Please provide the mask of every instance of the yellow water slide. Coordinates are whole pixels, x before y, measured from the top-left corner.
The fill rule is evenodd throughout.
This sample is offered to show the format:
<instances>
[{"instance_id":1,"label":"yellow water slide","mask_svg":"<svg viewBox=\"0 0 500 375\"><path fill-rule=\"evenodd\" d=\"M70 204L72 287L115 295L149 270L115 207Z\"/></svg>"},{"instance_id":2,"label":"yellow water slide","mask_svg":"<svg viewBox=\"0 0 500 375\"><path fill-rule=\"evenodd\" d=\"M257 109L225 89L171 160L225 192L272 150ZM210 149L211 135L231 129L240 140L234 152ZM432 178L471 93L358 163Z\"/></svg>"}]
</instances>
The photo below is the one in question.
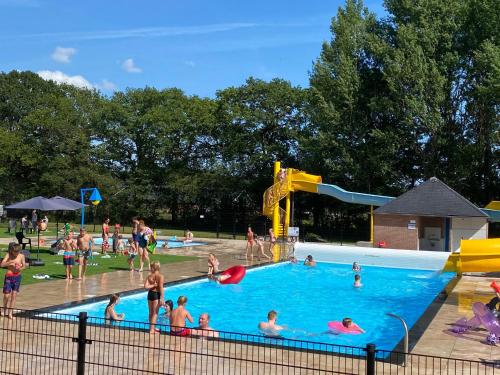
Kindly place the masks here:
<instances>
[{"instance_id":1,"label":"yellow water slide","mask_svg":"<svg viewBox=\"0 0 500 375\"><path fill-rule=\"evenodd\" d=\"M496 238L495 239L461 240L460 260L460 272L500 272L500 238Z\"/></svg>"}]
</instances>

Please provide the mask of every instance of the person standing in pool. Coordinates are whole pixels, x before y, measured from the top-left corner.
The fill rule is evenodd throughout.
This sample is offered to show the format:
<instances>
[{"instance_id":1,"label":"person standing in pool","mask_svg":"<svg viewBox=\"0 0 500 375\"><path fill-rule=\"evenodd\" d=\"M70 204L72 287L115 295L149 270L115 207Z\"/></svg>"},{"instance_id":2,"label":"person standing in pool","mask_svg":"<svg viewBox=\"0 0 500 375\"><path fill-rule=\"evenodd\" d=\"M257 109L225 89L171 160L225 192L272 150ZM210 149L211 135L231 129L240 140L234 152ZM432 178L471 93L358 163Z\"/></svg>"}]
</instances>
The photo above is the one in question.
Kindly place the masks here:
<instances>
[{"instance_id":1,"label":"person standing in pool","mask_svg":"<svg viewBox=\"0 0 500 375\"><path fill-rule=\"evenodd\" d=\"M147 296L149 312L150 334L156 333L155 326L157 320L160 307L164 305L164 276L160 272L160 264L157 260L151 264L150 269L150 273L146 279L144 283L144 287L149 290Z\"/></svg>"},{"instance_id":2,"label":"person standing in pool","mask_svg":"<svg viewBox=\"0 0 500 375\"><path fill-rule=\"evenodd\" d=\"M171 300L166 300L164 304L164 308L165 312L164 313L164 317L170 319L170 316L172 312L174 309L173 305L173 301Z\"/></svg>"},{"instance_id":3,"label":"person standing in pool","mask_svg":"<svg viewBox=\"0 0 500 375\"><path fill-rule=\"evenodd\" d=\"M124 320L125 316L125 313L116 313L114 309L117 304L119 303L120 298L119 294L112 294L110 298L110 300L105 310L105 319L108 319L114 321L119 321Z\"/></svg>"},{"instance_id":4,"label":"person standing in pool","mask_svg":"<svg viewBox=\"0 0 500 375\"><path fill-rule=\"evenodd\" d=\"M187 336L191 334L191 330L188 328L186 328L186 319L191 323L193 323L193 319L190 314L186 309L185 306L187 302L187 297L183 296L180 296L177 301L177 308L172 311L170 317L171 334L178 336Z\"/></svg>"},{"instance_id":5,"label":"person standing in pool","mask_svg":"<svg viewBox=\"0 0 500 375\"><path fill-rule=\"evenodd\" d=\"M20 253L20 247L16 242L11 242L8 247L8 251L0 264L0 268L8 268L4 278L3 295L3 309L4 307L3 315L12 320L13 319L13 310L15 305L17 294L19 292L21 280L21 272L26 266L25 258L23 254Z\"/></svg>"},{"instance_id":6,"label":"person standing in pool","mask_svg":"<svg viewBox=\"0 0 500 375\"><path fill-rule=\"evenodd\" d=\"M313 258L312 255L308 255L305 260L304 263L305 266L309 266L312 267L316 266L316 262Z\"/></svg>"},{"instance_id":7,"label":"person standing in pool","mask_svg":"<svg viewBox=\"0 0 500 375\"><path fill-rule=\"evenodd\" d=\"M92 249L94 245L94 241L92 237L86 231L84 227L80 228L80 233L77 238L77 245L79 262L78 269L78 276L77 280L81 280L81 279L85 278L88 260L92 255Z\"/></svg>"},{"instance_id":8,"label":"person standing in pool","mask_svg":"<svg viewBox=\"0 0 500 375\"><path fill-rule=\"evenodd\" d=\"M198 327L197 327L192 330L192 334L195 335L205 337L209 337L218 338L219 336L219 332L215 331L211 326L210 328L210 315L207 313L202 313L199 317L198 323Z\"/></svg>"},{"instance_id":9,"label":"person standing in pool","mask_svg":"<svg viewBox=\"0 0 500 375\"><path fill-rule=\"evenodd\" d=\"M251 226L248 226L247 233L247 242L245 252L246 250L246 259L252 261L253 259L253 254L254 238L254 234L252 230Z\"/></svg>"},{"instance_id":10,"label":"person standing in pool","mask_svg":"<svg viewBox=\"0 0 500 375\"><path fill-rule=\"evenodd\" d=\"M270 311L269 311L267 316L268 320L267 322L260 322L258 326L259 329L267 336L273 337L280 336L280 330L281 332L284 328L284 327L276 324L277 316L278 315L276 311L272 310Z\"/></svg>"}]
</instances>

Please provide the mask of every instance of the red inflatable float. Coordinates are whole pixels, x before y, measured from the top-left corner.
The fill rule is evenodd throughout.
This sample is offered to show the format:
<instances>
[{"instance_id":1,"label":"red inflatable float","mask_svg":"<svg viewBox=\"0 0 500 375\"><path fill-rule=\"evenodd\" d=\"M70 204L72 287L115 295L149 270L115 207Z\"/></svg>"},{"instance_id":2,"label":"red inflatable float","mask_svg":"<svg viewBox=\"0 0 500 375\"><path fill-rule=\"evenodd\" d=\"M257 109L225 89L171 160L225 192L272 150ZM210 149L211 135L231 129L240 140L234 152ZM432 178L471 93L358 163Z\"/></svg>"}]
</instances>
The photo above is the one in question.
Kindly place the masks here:
<instances>
[{"instance_id":1,"label":"red inflatable float","mask_svg":"<svg viewBox=\"0 0 500 375\"><path fill-rule=\"evenodd\" d=\"M240 282L246 274L246 270L244 266L238 265L230 268L222 272L219 278L219 283L222 284L236 284Z\"/></svg>"},{"instance_id":2,"label":"red inflatable float","mask_svg":"<svg viewBox=\"0 0 500 375\"><path fill-rule=\"evenodd\" d=\"M491 288L495 290L495 292L500 293L500 285L497 284L496 281L493 281L490 285Z\"/></svg>"}]
</instances>

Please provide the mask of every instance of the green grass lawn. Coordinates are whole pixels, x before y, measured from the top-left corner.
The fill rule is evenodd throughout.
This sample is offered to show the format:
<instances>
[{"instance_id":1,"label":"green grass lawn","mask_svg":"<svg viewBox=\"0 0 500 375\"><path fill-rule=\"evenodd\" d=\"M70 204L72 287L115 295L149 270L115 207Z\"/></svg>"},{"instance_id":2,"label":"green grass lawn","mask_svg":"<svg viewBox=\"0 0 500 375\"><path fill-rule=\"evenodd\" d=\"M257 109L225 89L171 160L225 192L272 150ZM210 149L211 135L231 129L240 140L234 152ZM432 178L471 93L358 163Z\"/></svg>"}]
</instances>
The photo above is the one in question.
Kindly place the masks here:
<instances>
[{"instance_id":1,"label":"green grass lawn","mask_svg":"<svg viewBox=\"0 0 500 375\"><path fill-rule=\"evenodd\" d=\"M40 258L45 262L45 266L32 266L22 271L23 278L22 285L45 282L52 280L65 279L65 266L62 264L63 256L53 255L42 249L40 251ZM110 254L111 258L103 259L99 256L95 256L88 263L97 263L97 266L87 266L86 276L117 271L118 270L128 270L127 257L122 255L115 256ZM196 257L156 254L150 255L151 262L158 261L162 264L181 262L196 259ZM36 274L46 274L50 276L50 279L36 279L31 276ZM78 263L73 268L73 274L76 278L78 274ZM6 270L1 268L0 273L1 280L3 280ZM7 249L1 249L0 253L2 260L5 255ZM33 257L36 258L36 250L31 252ZM136 267L138 267L138 259L135 260Z\"/></svg>"}]
</instances>

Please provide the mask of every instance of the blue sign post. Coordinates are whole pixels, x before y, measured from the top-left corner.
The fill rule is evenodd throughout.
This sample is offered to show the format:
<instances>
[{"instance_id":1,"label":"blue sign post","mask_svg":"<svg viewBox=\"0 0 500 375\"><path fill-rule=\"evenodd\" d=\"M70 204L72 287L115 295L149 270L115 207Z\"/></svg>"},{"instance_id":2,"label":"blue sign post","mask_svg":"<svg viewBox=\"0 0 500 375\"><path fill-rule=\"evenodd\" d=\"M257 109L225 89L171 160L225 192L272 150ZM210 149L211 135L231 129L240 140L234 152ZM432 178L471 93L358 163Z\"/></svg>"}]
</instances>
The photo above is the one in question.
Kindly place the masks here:
<instances>
[{"instance_id":1,"label":"blue sign post","mask_svg":"<svg viewBox=\"0 0 500 375\"><path fill-rule=\"evenodd\" d=\"M89 199L92 203L92 204L97 206L102 200L102 198L98 189L96 188L82 188L80 189L81 197L81 202L82 206L81 213L81 228L85 227L84 226L84 212L85 208L84 201L85 193L91 191L91 195Z\"/></svg>"}]
</instances>

